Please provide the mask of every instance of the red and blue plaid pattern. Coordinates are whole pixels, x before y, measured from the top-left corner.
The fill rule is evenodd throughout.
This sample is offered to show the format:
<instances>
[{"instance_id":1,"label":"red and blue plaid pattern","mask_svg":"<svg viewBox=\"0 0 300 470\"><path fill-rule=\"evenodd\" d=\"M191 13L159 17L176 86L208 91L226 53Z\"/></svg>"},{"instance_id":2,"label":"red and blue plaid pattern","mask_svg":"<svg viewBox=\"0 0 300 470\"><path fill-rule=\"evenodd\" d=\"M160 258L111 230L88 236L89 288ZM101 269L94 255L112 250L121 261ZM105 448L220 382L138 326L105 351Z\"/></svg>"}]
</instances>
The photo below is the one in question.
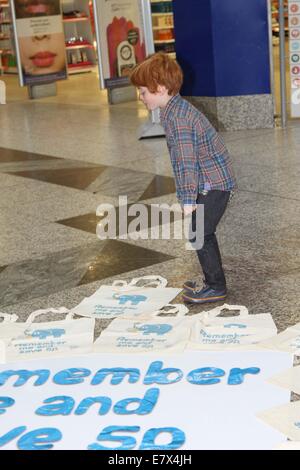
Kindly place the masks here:
<instances>
[{"instance_id":1,"label":"red and blue plaid pattern","mask_svg":"<svg viewBox=\"0 0 300 470\"><path fill-rule=\"evenodd\" d=\"M215 190L232 191L236 186L232 165L229 155L222 138L216 131L205 116L191 104L177 94L169 102L166 107L161 112L161 122L165 130L168 148L169 150L175 178L177 196L181 204L195 205L198 193L207 190Z\"/></svg>"}]
</instances>

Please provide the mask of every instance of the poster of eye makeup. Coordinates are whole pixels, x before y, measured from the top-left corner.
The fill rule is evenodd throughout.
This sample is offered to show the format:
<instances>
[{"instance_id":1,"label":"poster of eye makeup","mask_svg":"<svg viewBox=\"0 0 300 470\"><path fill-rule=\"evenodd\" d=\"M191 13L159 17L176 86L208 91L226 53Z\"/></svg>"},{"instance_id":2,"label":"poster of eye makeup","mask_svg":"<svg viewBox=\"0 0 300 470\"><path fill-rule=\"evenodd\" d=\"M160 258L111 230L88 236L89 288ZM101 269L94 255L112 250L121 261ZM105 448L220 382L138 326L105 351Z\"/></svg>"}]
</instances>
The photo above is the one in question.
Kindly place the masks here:
<instances>
[{"instance_id":1,"label":"poster of eye makeup","mask_svg":"<svg viewBox=\"0 0 300 470\"><path fill-rule=\"evenodd\" d=\"M28 85L34 85L62 80L67 78L67 66L63 25L61 11L60 0L12 0L12 15L14 24L16 53L18 61L19 79L21 86Z\"/></svg>"}]
</instances>

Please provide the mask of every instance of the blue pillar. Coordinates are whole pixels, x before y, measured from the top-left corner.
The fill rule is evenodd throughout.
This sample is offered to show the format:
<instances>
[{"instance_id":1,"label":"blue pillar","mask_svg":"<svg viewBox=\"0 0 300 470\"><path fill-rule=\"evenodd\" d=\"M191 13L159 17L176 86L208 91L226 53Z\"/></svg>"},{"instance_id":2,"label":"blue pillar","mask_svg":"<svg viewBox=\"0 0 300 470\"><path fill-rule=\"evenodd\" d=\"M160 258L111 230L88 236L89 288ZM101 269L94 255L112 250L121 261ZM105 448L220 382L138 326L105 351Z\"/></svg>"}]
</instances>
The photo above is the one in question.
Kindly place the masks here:
<instances>
[{"instance_id":1,"label":"blue pillar","mask_svg":"<svg viewBox=\"0 0 300 470\"><path fill-rule=\"evenodd\" d=\"M268 9L267 0L173 0L173 4L177 59L182 67L184 74L184 83L180 94L187 97L206 114L218 129L235 129L273 127L274 123L273 110L273 100L270 83L270 62Z\"/></svg>"}]
</instances>

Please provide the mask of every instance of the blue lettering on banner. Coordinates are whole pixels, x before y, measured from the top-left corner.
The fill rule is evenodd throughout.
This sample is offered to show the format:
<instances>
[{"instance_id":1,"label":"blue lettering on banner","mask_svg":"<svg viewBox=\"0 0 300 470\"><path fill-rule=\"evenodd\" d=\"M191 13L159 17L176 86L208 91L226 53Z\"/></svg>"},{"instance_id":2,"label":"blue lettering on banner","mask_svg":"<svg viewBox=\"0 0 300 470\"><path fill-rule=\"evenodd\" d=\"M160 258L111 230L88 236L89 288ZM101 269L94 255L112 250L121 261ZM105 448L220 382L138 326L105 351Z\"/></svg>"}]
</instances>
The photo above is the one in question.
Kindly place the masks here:
<instances>
[{"instance_id":1,"label":"blue lettering on banner","mask_svg":"<svg viewBox=\"0 0 300 470\"><path fill-rule=\"evenodd\" d=\"M72 368L61 371L54 375L53 380L53 382L62 385L71 385L81 383L83 382L85 377L89 376L92 372L88 369L82 368Z\"/></svg>"},{"instance_id":2,"label":"blue lettering on banner","mask_svg":"<svg viewBox=\"0 0 300 470\"><path fill-rule=\"evenodd\" d=\"M227 381L228 385L237 385L242 384L244 380L244 376L247 374L257 374L260 372L260 368L256 367L252 367L243 369L237 368L231 368L230 373Z\"/></svg>"},{"instance_id":3,"label":"blue lettering on banner","mask_svg":"<svg viewBox=\"0 0 300 470\"><path fill-rule=\"evenodd\" d=\"M27 429L26 426L20 426L18 427L13 429L7 433L2 436L0 436L0 447L2 447L11 441L18 437Z\"/></svg>"},{"instance_id":4,"label":"blue lettering on banner","mask_svg":"<svg viewBox=\"0 0 300 470\"><path fill-rule=\"evenodd\" d=\"M132 368L113 368L109 369L100 369L95 375L90 385L97 385L103 382L107 375L112 374L111 383L112 385L116 385L121 383L127 374L129 375L128 382L131 383L136 383L140 377L140 373L138 369Z\"/></svg>"},{"instance_id":5,"label":"blue lettering on banner","mask_svg":"<svg viewBox=\"0 0 300 470\"><path fill-rule=\"evenodd\" d=\"M147 391L142 399L136 398L128 398L120 401L114 406L113 410L116 414L125 415L134 414L143 415L148 414L152 411L156 404L159 396L159 388L152 388ZM130 403L131 404L135 402L138 403L138 407L133 410L128 410L127 407Z\"/></svg>"},{"instance_id":6,"label":"blue lettering on banner","mask_svg":"<svg viewBox=\"0 0 300 470\"><path fill-rule=\"evenodd\" d=\"M159 388L152 388L147 391L142 399L135 397L123 399L116 403L113 408L113 412L120 415L129 415L133 414L142 415L148 414L152 411L156 404L159 396ZM54 416L58 415L67 416L71 414L75 405L75 400L69 396L55 396L47 398L42 402L46 405L40 407L35 411L37 415L46 416ZM107 414L110 410L112 405L112 401L109 397L103 396L99 396L95 397L88 397L83 399L79 404L74 413L76 415L84 415L92 405L96 403L100 403L100 406L98 414L103 415ZM128 406L132 404L136 402L138 406L134 409L128 409Z\"/></svg>"},{"instance_id":7,"label":"blue lettering on banner","mask_svg":"<svg viewBox=\"0 0 300 470\"><path fill-rule=\"evenodd\" d=\"M169 427L163 428L152 428L145 432L139 450L154 449L166 450L177 449L185 442L185 435L183 431L177 428ZM101 442L119 442L122 444L117 447L109 447L102 444L94 443L88 446L88 450L129 450L134 449L137 443L135 438L131 436L119 435L113 435L113 433L122 433L120 432L129 433L127 432L133 433L141 431L139 426L108 426L102 430L100 434L97 436L97 440ZM156 438L163 433L167 433L171 434L172 438L171 442L167 444L155 444Z\"/></svg>"},{"instance_id":8,"label":"blue lettering on banner","mask_svg":"<svg viewBox=\"0 0 300 470\"><path fill-rule=\"evenodd\" d=\"M155 361L150 364L143 381L144 385L161 384L172 384L180 381L183 377L183 373L181 369L177 368L163 368L163 361ZM12 386L19 387L27 383L32 378L36 378L32 385L37 386L45 385L50 376L50 370L46 369L32 370L27 370L8 370L0 372L0 386L4 385L11 378L16 378ZM140 378L140 370L136 368L127 368L115 367L100 369L96 372L91 381L91 385L97 385L102 383L107 376L111 375L110 385L119 385L128 375L128 383L133 384L138 382ZM205 367L190 371L187 375L186 378L189 383L199 385L215 384L221 381L217 378L226 375L224 370L212 367ZM52 380L55 384L62 385L74 385L83 383L86 377L90 376L92 371L85 368L70 368L58 372L53 376ZM230 369L227 383L230 385L243 383L244 375L249 374L258 374L261 370L257 367L250 367L245 369L235 368Z\"/></svg>"},{"instance_id":9,"label":"blue lettering on banner","mask_svg":"<svg viewBox=\"0 0 300 470\"><path fill-rule=\"evenodd\" d=\"M4 371L0 373L0 386L5 384L8 379L13 376L18 376L18 378L14 385L16 387L24 385L30 378L34 376L39 376L34 383L35 386L42 385L47 382L50 375L50 370L46 369L41 369L36 371L22 370L18 370L16 371L12 370Z\"/></svg>"},{"instance_id":10,"label":"blue lettering on banner","mask_svg":"<svg viewBox=\"0 0 300 470\"><path fill-rule=\"evenodd\" d=\"M85 414L90 407L95 403L100 403L101 405L98 414L100 415L104 415L109 412L110 409L112 404L112 400L108 397L102 396L98 396L100 397L88 397L82 400L75 411L75 415L81 415Z\"/></svg>"},{"instance_id":11,"label":"blue lettering on banner","mask_svg":"<svg viewBox=\"0 0 300 470\"><path fill-rule=\"evenodd\" d=\"M183 431L177 428L171 427L167 427L163 428L153 428L148 430L145 434L142 441L141 445L139 449L142 450L157 450L155 449L166 450L177 449L183 445L185 441L185 435ZM162 433L167 433L171 434L172 438L171 442L167 444L161 445L163 444L155 444L156 437Z\"/></svg>"},{"instance_id":12,"label":"blue lettering on banner","mask_svg":"<svg viewBox=\"0 0 300 470\"><path fill-rule=\"evenodd\" d=\"M94 443L88 446L88 450L129 450L134 448L136 444L136 438L129 436L114 436L113 433L128 432L138 432L141 428L138 426L109 426L105 427L97 437L97 441L103 441L120 442L122 446L114 447L115 448L105 446L97 443Z\"/></svg>"},{"instance_id":13,"label":"blue lettering on banner","mask_svg":"<svg viewBox=\"0 0 300 470\"><path fill-rule=\"evenodd\" d=\"M71 397L67 396L55 396L44 400L43 403L50 404L48 405L39 407L36 411L36 414L44 416L48 416L61 415L65 416L70 415L72 411L75 404L75 400ZM59 403L53 404L53 402L61 402Z\"/></svg>"},{"instance_id":14,"label":"blue lettering on banner","mask_svg":"<svg viewBox=\"0 0 300 470\"><path fill-rule=\"evenodd\" d=\"M6 412L6 408L11 407L15 402L15 400L13 398L9 397L0 397L0 415L5 413Z\"/></svg>"},{"instance_id":15,"label":"blue lettering on banner","mask_svg":"<svg viewBox=\"0 0 300 470\"><path fill-rule=\"evenodd\" d=\"M56 442L62 439L62 433L58 429L54 428L41 428L27 433L18 440L17 445L20 450L48 450L54 447L52 442Z\"/></svg>"},{"instance_id":16,"label":"blue lettering on banner","mask_svg":"<svg viewBox=\"0 0 300 470\"><path fill-rule=\"evenodd\" d=\"M220 382L220 379L216 377L221 377L225 375L225 371L221 369L212 367L205 367L207 368L202 368L196 369L192 371L187 375L187 379L190 383L198 385L209 385L216 384Z\"/></svg>"},{"instance_id":17,"label":"blue lettering on banner","mask_svg":"<svg viewBox=\"0 0 300 470\"><path fill-rule=\"evenodd\" d=\"M151 363L147 372L144 379L144 384L147 385L155 383L160 384L169 384L177 382L181 380L183 376L183 372L179 369L175 368L168 368L162 369L163 363L162 361L156 361ZM169 377L170 374L176 374L176 377L170 378Z\"/></svg>"},{"instance_id":18,"label":"blue lettering on banner","mask_svg":"<svg viewBox=\"0 0 300 470\"><path fill-rule=\"evenodd\" d=\"M53 446L52 442L58 442L62 437L62 433L58 429L54 428L40 428L23 434L27 428L26 426L20 426L13 429L4 435L0 437L0 447L2 447L13 440L17 438L22 434L24 435L17 441L17 447L21 450L48 450L54 447Z\"/></svg>"}]
</instances>

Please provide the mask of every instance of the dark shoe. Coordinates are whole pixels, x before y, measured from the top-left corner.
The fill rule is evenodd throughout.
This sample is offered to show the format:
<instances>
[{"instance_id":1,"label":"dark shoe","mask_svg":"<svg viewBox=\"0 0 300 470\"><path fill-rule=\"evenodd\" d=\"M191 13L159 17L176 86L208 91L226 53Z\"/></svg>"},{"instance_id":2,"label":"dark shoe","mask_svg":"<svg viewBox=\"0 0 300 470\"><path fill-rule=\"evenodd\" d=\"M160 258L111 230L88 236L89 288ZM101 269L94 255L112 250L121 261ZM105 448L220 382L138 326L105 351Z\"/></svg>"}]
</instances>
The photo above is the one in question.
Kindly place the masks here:
<instances>
[{"instance_id":1,"label":"dark shoe","mask_svg":"<svg viewBox=\"0 0 300 470\"><path fill-rule=\"evenodd\" d=\"M183 285L183 288L185 291L192 292L197 289L197 285L196 281L195 281L187 280L189 281L185 281Z\"/></svg>"},{"instance_id":2,"label":"dark shoe","mask_svg":"<svg viewBox=\"0 0 300 470\"><path fill-rule=\"evenodd\" d=\"M195 303L199 304L211 302L216 302L221 301L225 299L227 295L227 293L226 289L221 290L217 290L212 288L208 286L206 286L201 289L192 291L187 291L183 293L182 297L184 301L191 303Z\"/></svg>"}]
</instances>

